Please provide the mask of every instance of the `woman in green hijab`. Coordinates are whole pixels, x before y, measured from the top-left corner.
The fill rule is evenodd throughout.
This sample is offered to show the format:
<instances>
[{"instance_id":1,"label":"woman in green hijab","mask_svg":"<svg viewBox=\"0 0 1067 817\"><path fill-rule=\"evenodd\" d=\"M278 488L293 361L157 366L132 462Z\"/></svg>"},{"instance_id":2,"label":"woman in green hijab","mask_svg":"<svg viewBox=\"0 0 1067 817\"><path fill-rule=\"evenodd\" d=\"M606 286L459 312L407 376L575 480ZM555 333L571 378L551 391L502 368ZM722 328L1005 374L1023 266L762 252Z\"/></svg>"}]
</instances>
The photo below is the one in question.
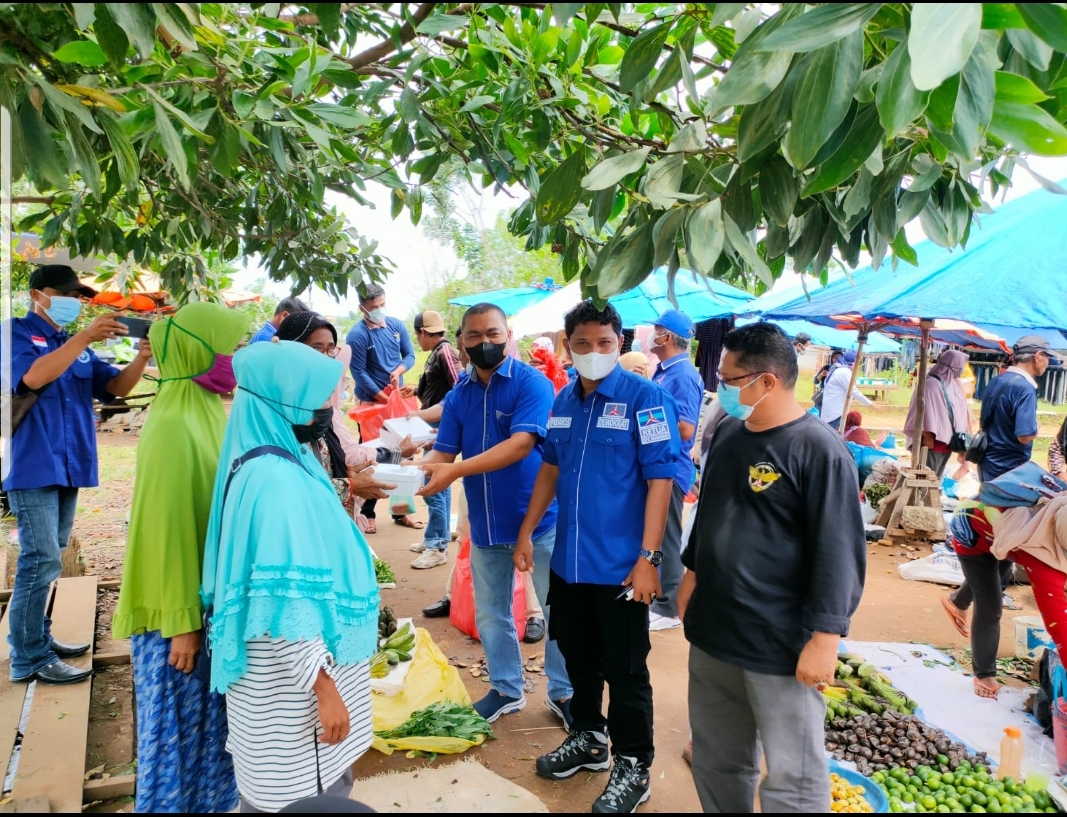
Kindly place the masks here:
<instances>
[{"instance_id":1,"label":"woman in green hijab","mask_svg":"<svg viewBox=\"0 0 1067 817\"><path fill-rule=\"evenodd\" d=\"M321 437L332 425L330 399L342 373L342 363L297 342L256 343L238 353L233 361L238 387L222 449L205 549L202 596L210 615L211 688L227 695L229 742L244 811L278 811L289 803L324 792L346 796L351 786L351 766L369 746L372 739L369 658L376 648L379 594L369 546L338 499L330 476L303 442Z\"/></svg>"},{"instance_id":2,"label":"woman in green hijab","mask_svg":"<svg viewBox=\"0 0 1067 817\"><path fill-rule=\"evenodd\" d=\"M131 638L137 708L138 750L138 783L135 809L139 812L225 812L235 808L238 797L231 759L225 748L227 728L224 698L210 691L206 676L200 652L202 613L199 592L206 531L210 515L213 487L227 418L219 395L234 390L231 356L250 325L251 317L216 304L194 303L152 326L150 336L160 374L159 388L140 436L137 452L137 471L119 602L113 620L113 638Z\"/></svg>"}]
</instances>

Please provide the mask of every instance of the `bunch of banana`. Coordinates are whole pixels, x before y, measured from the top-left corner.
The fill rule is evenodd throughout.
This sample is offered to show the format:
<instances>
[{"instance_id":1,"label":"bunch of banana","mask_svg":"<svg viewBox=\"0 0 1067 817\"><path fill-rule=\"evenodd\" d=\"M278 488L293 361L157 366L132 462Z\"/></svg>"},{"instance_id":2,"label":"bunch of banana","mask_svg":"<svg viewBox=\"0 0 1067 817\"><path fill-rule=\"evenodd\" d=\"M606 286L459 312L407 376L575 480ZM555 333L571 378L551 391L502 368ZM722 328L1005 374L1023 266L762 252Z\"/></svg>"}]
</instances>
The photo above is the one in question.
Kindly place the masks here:
<instances>
[{"instance_id":1,"label":"bunch of banana","mask_svg":"<svg viewBox=\"0 0 1067 817\"><path fill-rule=\"evenodd\" d=\"M376 652L370 660L370 674L372 678L381 678L387 676L390 670L390 666L386 655L382 652Z\"/></svg>"},{"instance_id":2,"label":"bunch of banana","mask_svg":"<svg viewBox=\"0 0 1067 817\"><path fill-rule=\"evenodd\" d=\"M409 621L405 625L381 642L381 651L386 657L389 664L394 666L403 661L410 661L416 640L416 634Z\"/></svg>"},{"instance_id":3,"label":"bunch of banana","mask_svg":"<svg viewBox=\"0 0 1067 817\"><path fill-rule=\"evenodd\" d=\"M395 615L389 606L381 608L379 615L378 629L379 633L379 639L385 639L397 632L397 621Z\"/></svg>"},{"instance_id":4,"label":"bunch of banana","mask_svg":"<svg viewBox=\"0 0 1067 817\"><path fill-rule=\"evenodd\" d=\"M842 686L827 685L822 691L823 696L826 703L826 720L830 721L835 717L851 718L863 714L861 710L850 701L849 690Z\"/></svg>"}]
</instances>

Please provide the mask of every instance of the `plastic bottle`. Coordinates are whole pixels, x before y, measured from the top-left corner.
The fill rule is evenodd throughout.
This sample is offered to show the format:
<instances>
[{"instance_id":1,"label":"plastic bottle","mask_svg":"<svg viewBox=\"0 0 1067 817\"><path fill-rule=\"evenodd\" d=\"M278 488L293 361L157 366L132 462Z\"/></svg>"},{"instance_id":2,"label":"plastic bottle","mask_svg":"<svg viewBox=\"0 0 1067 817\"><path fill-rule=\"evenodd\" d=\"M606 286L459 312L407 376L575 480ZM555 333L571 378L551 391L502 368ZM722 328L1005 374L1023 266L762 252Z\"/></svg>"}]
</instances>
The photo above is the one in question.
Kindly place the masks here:
<instances>
[{"instance_id":1,"label":"plastic bottle","mask_svg":"<svg viewBox=\"0 0 1067 817\"><path fill-rule=\"evenodd\" d=\"M1003 730L1005 735L1001 742L1000 749L1000 760L997 772L998 779L1010 777L1017 781L1020 780L1024 748L1020 729L1016 727L1007 727Z\"/></svg>"}]
</instances>

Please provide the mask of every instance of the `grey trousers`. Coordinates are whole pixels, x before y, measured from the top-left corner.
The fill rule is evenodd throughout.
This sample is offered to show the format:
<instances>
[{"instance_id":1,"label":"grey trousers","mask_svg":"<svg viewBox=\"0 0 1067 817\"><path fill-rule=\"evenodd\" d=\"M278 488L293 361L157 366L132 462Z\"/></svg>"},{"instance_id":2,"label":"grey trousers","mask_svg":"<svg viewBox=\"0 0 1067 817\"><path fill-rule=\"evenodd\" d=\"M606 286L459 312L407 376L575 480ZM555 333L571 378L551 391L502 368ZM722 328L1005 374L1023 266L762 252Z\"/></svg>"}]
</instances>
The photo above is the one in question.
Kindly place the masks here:
<instances>
[{"instance_id":1,"label":"grey trousers","mask_svg":"<svg viewBox=\"0 0 1067 817\"><path fill-rule=\"evenodd\" d=\"M825 704L821 693L800 683L792 676L771 676L748 671L716 659L691 645L689 659L689 714L693 740L692 773L701 804L705 813L752 813L760 774L761 743L766 760L767 776L759 786L761 812L824 813L830 808L829 767L824 751Z\"/></svg>"},{"instance_id":2,"label":"grey trousers","mask_svg":"<svg viewBox=\"0 0 1067 817\"><path fill-rule=\"evenodd\" d=\"M353 770L350 766L341 777L323 791L322 794L346 799L350 798L354 783L354 774ZM266 813L256 808L250 803L242 797L240 800L240 806L239 813Z\"/></svg>"},{"instance_id":3,"label":"grey trousers","mask_svg":"<svg viewBox=\"0 0 1067 817\"><path fill-rule=\"evenodd\" d=\"M665 529L661 543L661 550L663 557L660 569L661 593L657 599L651 606L651 611L662 616L676 618L679 614L677 603L678 592L684 572L684 567L681 561L681 554L683 547L681 540L685 494L675 481L672 485L672 490Z\"/></svg>"}]
</instances>

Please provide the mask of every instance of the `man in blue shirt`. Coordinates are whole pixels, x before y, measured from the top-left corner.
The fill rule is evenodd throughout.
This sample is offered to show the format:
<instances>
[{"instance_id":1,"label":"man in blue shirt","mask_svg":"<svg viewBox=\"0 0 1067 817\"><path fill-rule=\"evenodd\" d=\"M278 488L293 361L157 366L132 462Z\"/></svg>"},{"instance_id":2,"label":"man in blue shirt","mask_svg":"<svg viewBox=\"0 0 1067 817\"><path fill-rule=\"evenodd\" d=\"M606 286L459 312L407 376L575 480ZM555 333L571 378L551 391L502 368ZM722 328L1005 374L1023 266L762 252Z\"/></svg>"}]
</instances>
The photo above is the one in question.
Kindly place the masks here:
<instances>
[{"instance_id":1,"label":"man in blue shirt","mask_svg":"<svg viewBox=\"0 0 1067 817\"><path fill-rule=\"evenodd\" d=\"M461 325L461 342L475 369L471 376L461 378L446 396L434 449L422 460L429 479L420 494L426 496L438 493L463 477L471 536L471 564L478 629L486 655L492 689L473 706L488 722L525 708L523 663L513 616L514 563L513 554L542 459L542 443L553 400L553 385L543 374L506 354L511 338L505 314L493 304L483 303L468 308ZM534 585L549 627L552 623L547 599L549 564L555 539L556 509L546 504L529 536L541 569L534 572ZM545 668L548 679L548 707L568 725L571 688L559 649L551 642L546 647Z\"/></svg>"},{"instance_id":2,"label":"man in blue shirt","mask_svg":"<svg viewBox=\"0 0 1067 817\"><path fill-rule=\"evenodd\" d=\"M49 586L61 573L61 552L71 536L79 488L98 485L94 398L104 402L127 395L140 380L152 351L147 337L141 339L137 358L122 371L103 362L89 349L90 344L127 335L129 330L109 314L97 318L85 329L69 338L62 327L79 317L83 299L97 294L80 283L70 266L48 265L37 268L30 276L31 311L24 317L11 321L11 383L16 396L36 392L37 398L10 440L10 473L2 484L17 522L20 550L14 588L7 615L10 625L11 680L21 682L35 680L58 685L88 679L93 670L72 667L60 659L85 654L91 645L64 644L52 638L46 608Z\"/></svg>"},{"instance_id":3,"label":"man in blue shirt","mask_svg":"<svg viewBox=\"0 0 1067 817\"><path fill-rule=\"evenodd\" d=\"M288 297L281 300L277 306L273 317L268 321L253 335L249 342L253 343L272 340L285 318L292 314L310 312L309 307L300 299L293 297Z\"/></svg>"},{"instance_id":4,"label":"man in blue shirt","mask_svg":"<svg viewBox=\"0 0 1067 817\"><path fill-rule=\"evenodd\" d=\"M515 566L521 570L539 569L543 558L533 545L543 517L559 501L559 521L551 567L549 636L560 646L574 690L571 707L574 725L560 748L537 759L537 774L552 779L565 779L581 770L602 771L609 768L608 741L610 735L614 764L608 786L592 807L593 812L630 813L650 796L649 769L654 757L652 688L646 662L650 648L648 607L660 593L660 549L680 447L675 402L662 388L621 368L617 361L623 340L621 318L610 304L600 311L592 301L584 301L565 316L566 342L580 379L560 391L553 406L545 443L544 457L515 552ZM603 714L604 681L611 692L607 719Z\"/></svg>"},{"instance_id":5,"label":"man in blue shirt","mask_svg":"<svg viewBox=\"0 0 1067 817\"><path fill-rule=\"evenodd\" d=\"M689 357L689 347L695 333L693 321L682 312L672 309L663 313L654 324L651 352L661 361L651 379L675 399L678 411L678 425L681 441L667 521L662 544L661 595L650 608L650 629L655 631L681 627L677 602L678 591L684 571L681 560L682 519L685 499L693 485L695 470L691 454L704 391L703 380Z\"/></svg>"},{"instance_id":6,"label":"man in blue shirt","mask_svg":"<svg viewBox=\"0 0 1067 817\"><path fill-rule=\"evenodd\" d=\"M354 381L356 399L362 404L385 404L388 400L388 389L398 389L404 385L403 376L416 362L410 335L401 320L385 315L386 293L379 284L369 284L359 296L359 304L362 317L349 331L346 341L351 351L350 371ZM362 514L368 521L367 533L376 533L376 500L368 500L363 505ZM393 515L394 522L407 528L422 529L424 523L412 521L407 515Z\"/></svg>"}]
</instances>

